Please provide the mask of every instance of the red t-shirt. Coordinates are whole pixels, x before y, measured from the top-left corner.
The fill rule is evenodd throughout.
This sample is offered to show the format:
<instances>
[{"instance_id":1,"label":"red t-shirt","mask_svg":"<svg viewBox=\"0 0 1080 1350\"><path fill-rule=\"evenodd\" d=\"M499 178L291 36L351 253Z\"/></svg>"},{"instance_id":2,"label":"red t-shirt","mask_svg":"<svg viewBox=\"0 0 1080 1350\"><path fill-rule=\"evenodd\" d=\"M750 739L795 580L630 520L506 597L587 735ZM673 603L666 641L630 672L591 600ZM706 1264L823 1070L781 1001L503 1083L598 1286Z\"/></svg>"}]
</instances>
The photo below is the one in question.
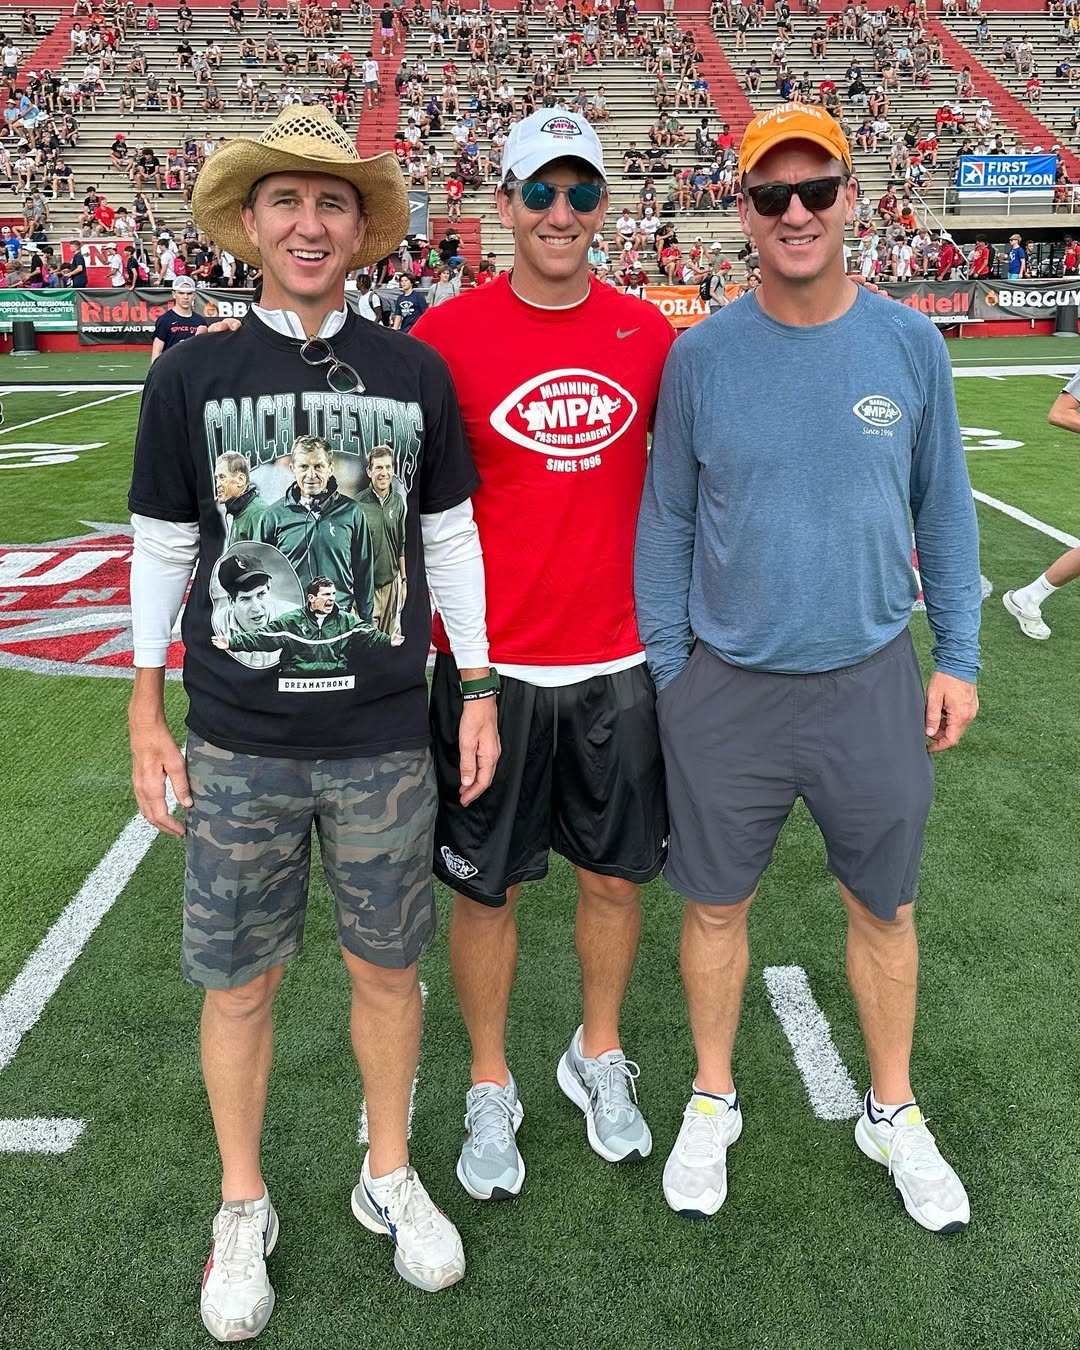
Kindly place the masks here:
<instances>
[{"instance_id":1,"label":"red t-shirt","mask_svg":"<svg viewBox=\"0 0 1080 1350\"><path fill-rule=\"evenodd\" d=\"M485 561L489 645L493 663L560 666L604 663L640 652L633 598L633 553L636 523L646 466L647 440L665 359L675 335L657 307L594 281L583 304L567 310L543 310L516 297L505 274L491 284L426 312L410 332L438 350L450 367L481 484L472 499ZM437 615L432 638L441 651L450 649Z\"/></svg>"},{"instance_id":2,"label":"red t-shirt","mask_svg":"<svg viewBox=\"0 0 1080 1350\"><path fill-rule=\"evenodd\" d=\"M971 277L982 277L987 275L989 268L989 249L985 246L976 246L971 258L970 273Z\"/></svg>"}]
</instances>

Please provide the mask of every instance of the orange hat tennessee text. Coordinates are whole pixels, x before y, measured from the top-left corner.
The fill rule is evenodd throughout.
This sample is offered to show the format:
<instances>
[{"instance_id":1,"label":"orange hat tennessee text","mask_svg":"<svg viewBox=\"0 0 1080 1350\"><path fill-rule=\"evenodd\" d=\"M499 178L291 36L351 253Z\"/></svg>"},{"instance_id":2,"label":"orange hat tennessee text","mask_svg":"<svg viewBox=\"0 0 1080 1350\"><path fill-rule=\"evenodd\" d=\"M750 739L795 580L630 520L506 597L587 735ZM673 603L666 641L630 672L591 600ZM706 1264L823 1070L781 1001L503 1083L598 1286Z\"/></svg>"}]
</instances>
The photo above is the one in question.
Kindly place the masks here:
<instances>
[{"instance_id":1,"label":"orange hat tennessee text","mask_svg":"<svg viewBox=\"0 0 1080 1350\"><path fill-rule=\"evenodd\" d=\"M852 155L847 139L836 120L827 112L818 106L798 103L782 103L755 117L746 128L740 147L738 165L739 177L744 176L763 155L781 143L791 140L804 140L813 142L844 162L848 170L852 171Z\"/></svg>"}]
</instances>

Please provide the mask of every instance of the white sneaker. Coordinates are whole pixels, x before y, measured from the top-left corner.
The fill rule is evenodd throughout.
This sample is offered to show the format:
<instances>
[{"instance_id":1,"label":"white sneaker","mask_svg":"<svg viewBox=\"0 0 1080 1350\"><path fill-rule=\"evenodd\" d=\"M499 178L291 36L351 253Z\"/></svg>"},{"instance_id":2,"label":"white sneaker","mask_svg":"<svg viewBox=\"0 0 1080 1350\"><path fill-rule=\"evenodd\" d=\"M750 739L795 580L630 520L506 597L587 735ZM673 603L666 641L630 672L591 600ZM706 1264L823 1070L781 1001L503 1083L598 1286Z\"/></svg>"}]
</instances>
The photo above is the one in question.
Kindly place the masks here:
<instances>
[{"instance_id":1,"label":"white sneaker","mask_svg":"<svg viewBox=\"0 0 1080 1350\"><path fill-rule=\"evenodd\" d=\"M1005 591L1002 597L1003 606L1017 621L1021 630L1027 637L1037 640L1047 640L1051 635L1051 630L1044 620L1039 607L1025 606L1017 601L1015 591Z\"/></svg>"},{"instance_id":2,"label":"white sneaker","mask_svg":"<svg viewBox=\"0 0 1080 1350\"><path fill-rule=\"evenodd\" d=\"M866 1156L888 1168L909 1215L926 1230L944 1234L962 1231L969 1224L970 1210L966 1191L952 1167L944 1159L916 1103L904 1105L890 1118L870 1119L870 1096L867 1092L863 1112L856 1125L855 1134L858 1147Z\"/></svg>"},{"instance_id":3,"label":"white sneaker","mask_svg":"<svg viewBox=\"0 0 1080 1350\"><path fill-rule=\"evenodd\" d=\"M461 1280L465 1272L465 1258L460 1237L453 1223L432 1201L412 1166L403 1166L375 1185L371 1180L368 1159L365 1155L360 1182L352 1192L351 1205L354 1216L368 1231L389 1236L395 1244L395 1267L401 1277L414 1286L427 1291L438 1291Z\"/></svg>"},{"instance_id":4,"label":"white sneaker","mask_svg":"<svg viewBox=\"0 0 1080 1350\"><path fill-rule=\"evenodd\" d=\"M265 1259L274 1250L280 1225L266 1193L262 1200L224 1203L213 1221L213 1245L203 1276L200 1308L203 1325L218 1342L231 1342L254 1338L265 1326L274 1308L275 1296L266 1271Z\"/></svg>"},{"instance_id":5,"label":"white sneaker","mask_svg":"<svg viewBox=\"0 0 1080 1350\"><path fill-rule=\"evenodd\" d=\"M733 1107L715 1096L694 1092L684 1112L683 1123L663 1171L663 1192L670 1208L688 1218L703 1219L715 1214L723 1204L727 1194L727 1150L741 1136L743 1121L738 1097Z\"/></svg>"}]
</instances>

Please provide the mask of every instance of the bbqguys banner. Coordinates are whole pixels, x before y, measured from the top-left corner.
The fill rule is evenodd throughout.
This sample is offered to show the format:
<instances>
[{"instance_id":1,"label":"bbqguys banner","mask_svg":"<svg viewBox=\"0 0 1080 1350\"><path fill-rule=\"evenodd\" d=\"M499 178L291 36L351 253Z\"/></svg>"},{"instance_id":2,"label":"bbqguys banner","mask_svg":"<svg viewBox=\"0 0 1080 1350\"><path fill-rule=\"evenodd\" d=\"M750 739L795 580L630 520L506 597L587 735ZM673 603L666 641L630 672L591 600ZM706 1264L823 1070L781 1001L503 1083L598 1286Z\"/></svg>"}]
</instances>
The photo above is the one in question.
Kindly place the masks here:
<instances>
[{"instance_id":1,"label":"bbqguys banner","mask_svg":"<svg viewBox=\"0 0 1080 1350\"><path fill-rule=\"evenodd\" d=\"M709 316L709 309L700 296L698 287L690 286L647 286L645 290L645 298L658 307L676 330L689 327Z\"/></svg>"},{"instance_id":2,"label":"bbqguys banner","mask_svg":"<svg viewBox=\"0 0 1080 1350\"><path fill-rule=\"evenodd\" d=\"M170 305L171 289L139 287L135 289L102 289L78 291L78 325L80 345L152 345L155 321ZM252 293L232 290L207 290L196 291L195 310L211 319L229 317L243 318L251 303Z\"/></svg>"},{"instance_id":3,"label":"bbqguys banner","mask_svg":"<svg viewBox=\"0 0 1080 1350\"><path fill-rule=\"evenodd\" d=\"M989 321L1012 318L1039 319L1055 318L1058 307L1066 305L1080 305L1080 279L1055 279L1043 281L1007 281L975 282L975 317Z\"/></svg>"}]
</instances>

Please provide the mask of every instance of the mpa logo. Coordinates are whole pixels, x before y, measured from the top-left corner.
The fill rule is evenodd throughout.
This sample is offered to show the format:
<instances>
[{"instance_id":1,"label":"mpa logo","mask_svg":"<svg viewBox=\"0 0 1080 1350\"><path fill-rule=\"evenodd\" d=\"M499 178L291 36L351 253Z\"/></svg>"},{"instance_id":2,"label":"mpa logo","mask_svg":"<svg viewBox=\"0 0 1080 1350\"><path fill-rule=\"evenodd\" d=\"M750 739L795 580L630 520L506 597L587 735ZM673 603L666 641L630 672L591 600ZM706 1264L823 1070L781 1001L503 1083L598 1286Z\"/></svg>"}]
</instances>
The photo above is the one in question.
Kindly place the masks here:
<instances>
[{"instance_id":1,"label":"mpa logo","mask_svg":"<svg viewBox=\"0 0 1080 1350\"><path fill-rule=\"evenodd\" d=\"M129 577L133 535L129 526L87 523L92 533L42 544L0 546L0 666L50 674L130 678L132 671ZM178 670L182 663L182 647L175 641L168 653L169 670Z\"/></svg>"},{"instance_id":2,"label":"mpa logo","mask_svg":"<svg viewBox=\"0 0 1080 1350\"><path fill-rule=\"evenodd\" d=\"M512 442L535 452L577 458L606 449L621 437L632 423L637 411L636 401L627 390L612 380L586 369L568 368L546 373L517 387L495 409L489 418L492 427Z\"/></svg>"},{"instance_id":3,"label":"mpa logo","mask_svg":"<svg viewBox=\"0 0 1080 1350\"><path fill-rule=\"evenodd\" d=\"M854 405L852 410L857 417L873 429L886 429L896 424L902 417L901 409L885 395L871 395L863 398Z\"/></svg>"},{"instance_id":4,"label":"mpa logo","mask_svg":"<svg viewBox=\"0 0 1080 1350\"><path fill-rule=\"evenodd\" d=\"M563 116L557 116L551 118L541 126L541 131L557 138L563 139L581 136L582 132L578 124L570 118Z\"/></svg>"},{"instance_id":5,"label":"mpa logo","mask_svg":"<svg viewBox=\"0 0 1080 1350\"><path fill-rule=\"evenodd\" d=\"M478 869L467 860L454 852L444 845L439 850L448 872L456 879L460 881L465 881L469 880L477 875Z\"/></svg>"}]
</instances>

